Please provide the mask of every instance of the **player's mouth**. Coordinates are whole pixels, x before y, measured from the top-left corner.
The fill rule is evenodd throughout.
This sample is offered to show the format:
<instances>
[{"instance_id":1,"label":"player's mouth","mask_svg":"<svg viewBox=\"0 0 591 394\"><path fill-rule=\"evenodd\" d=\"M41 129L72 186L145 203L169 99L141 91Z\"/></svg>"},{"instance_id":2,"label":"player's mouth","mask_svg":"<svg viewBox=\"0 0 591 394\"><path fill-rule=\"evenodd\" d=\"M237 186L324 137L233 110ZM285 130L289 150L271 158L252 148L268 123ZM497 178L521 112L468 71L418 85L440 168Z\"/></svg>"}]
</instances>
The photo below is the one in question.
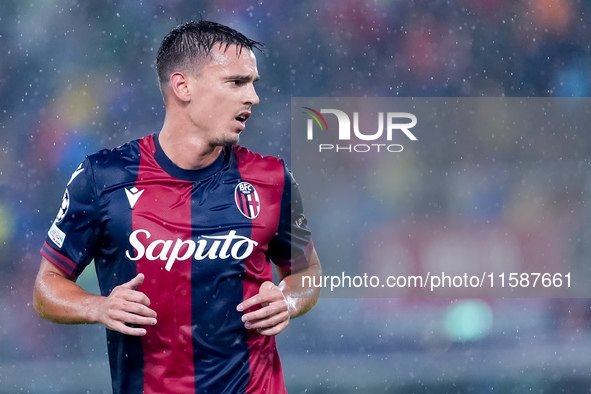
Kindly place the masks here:
<instances>
[{"instance_id":1,"label":"player's mouth","mask_svg":"<svg viewBox=\"0 0 591 394\"><path fill-rule=\"evenodd\" d=\"M251 113L248 111L242 111L236 118L235 116L235 120L239 122L239 128L240 130L244 130L245 128L245 124L246 120L250 117Z\"/></svg>"}]
</instances>

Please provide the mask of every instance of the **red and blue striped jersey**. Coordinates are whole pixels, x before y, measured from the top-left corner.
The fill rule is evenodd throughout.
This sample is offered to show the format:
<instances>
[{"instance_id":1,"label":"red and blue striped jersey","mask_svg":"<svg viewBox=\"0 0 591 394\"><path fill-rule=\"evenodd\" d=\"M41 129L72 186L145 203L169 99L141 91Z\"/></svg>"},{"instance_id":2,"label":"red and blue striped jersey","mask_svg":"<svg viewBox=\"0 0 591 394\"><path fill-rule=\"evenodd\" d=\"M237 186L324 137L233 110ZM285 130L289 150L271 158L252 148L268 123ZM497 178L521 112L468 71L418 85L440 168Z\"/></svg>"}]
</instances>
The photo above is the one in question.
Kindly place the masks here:
<instances>
[{"instance_id":1,"label":"red and blue striped jersey","mask_svg":"<svg viewBox=\"0 0 591 394\"><path fill-rule=\"evenodd\" d=\"M158 135L151 135L111 150L103 150L89 156L74 173L67 186L62 205L42 248L42 255L74 278L94 259L102 296L106 296L117 286L130 280L138 273L145 273L145 279L139 290L146 294L158 316L158 324L148 328L145 337L132 337L107 329L108 350L114 393L283 393L285 389L275 339L244 328L236 305L257 293L261 283L272 279L272 262L288 270L305 268L313 245L304 215L297 186L283 162L275 157L264 157L239 146L227 147L213 164L200 170L185 170L178 167L164 154L158 143Z\"/></svg>"}]
</instances>

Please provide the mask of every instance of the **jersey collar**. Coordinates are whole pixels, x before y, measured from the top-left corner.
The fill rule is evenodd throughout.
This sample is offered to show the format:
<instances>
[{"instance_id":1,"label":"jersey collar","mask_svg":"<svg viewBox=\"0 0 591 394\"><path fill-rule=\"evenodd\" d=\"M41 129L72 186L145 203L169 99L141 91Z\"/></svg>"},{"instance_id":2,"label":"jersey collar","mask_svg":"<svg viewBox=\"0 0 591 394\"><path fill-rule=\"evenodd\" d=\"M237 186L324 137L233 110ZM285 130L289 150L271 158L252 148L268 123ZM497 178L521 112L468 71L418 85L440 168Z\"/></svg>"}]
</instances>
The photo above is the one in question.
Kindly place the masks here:
<instances>
[{"instance_id":1,"label":"jersey collar","mask_svg":"<svg viewBox=\"0 0 591 394\"><path fill-rule=\"evenodd\" d=\"M190 181L200 181L209 177L222 169L229 155L227 153L228 147L225 147L223 151L213 163L206 167L194 170L189 170L178 167L164 152L161 147L158 138L159 134L157 132L153 137L155 148L154 158L163 170L173 177L183 180Z\"/></svg>"}]
</instances>

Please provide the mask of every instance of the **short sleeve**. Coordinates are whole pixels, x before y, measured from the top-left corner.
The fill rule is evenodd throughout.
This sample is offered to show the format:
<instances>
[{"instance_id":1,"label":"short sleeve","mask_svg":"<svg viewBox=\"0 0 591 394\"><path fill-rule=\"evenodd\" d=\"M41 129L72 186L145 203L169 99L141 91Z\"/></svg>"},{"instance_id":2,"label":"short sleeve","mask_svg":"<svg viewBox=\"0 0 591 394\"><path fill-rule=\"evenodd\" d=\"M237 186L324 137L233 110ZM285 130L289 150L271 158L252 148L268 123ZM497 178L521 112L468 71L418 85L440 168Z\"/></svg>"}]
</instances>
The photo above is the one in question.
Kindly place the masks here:
<instances>
[{"instance_id":1,"label":"short sleeve","mask_svg":"<svg viewBox=\"0 0 591 394\"><path fill-rule=\"evenodd\" d=\"M280 219L277 234L270 243L267 255L276 265L286 268L290 271L299 271L307 267L310 255L313 249L313 243L310 230L308 229L307 222L304 212L302 200L298 185L290 171L284 166L285 177L284 188L282 198Z\"/></svg>"},{"instance_id":2,"label":"short sleeve","mask_svg":"<svg viewBox=\"0 0 591 394\"><path fill-rule=\"evenodd\" d=\"M93 180L92 168L88 157L73 173L66 187L58 213L48 233L40 253L48 260L71 276L78 276L93 258L99 225L96 193Z\"/></svg>"}]
</instances>

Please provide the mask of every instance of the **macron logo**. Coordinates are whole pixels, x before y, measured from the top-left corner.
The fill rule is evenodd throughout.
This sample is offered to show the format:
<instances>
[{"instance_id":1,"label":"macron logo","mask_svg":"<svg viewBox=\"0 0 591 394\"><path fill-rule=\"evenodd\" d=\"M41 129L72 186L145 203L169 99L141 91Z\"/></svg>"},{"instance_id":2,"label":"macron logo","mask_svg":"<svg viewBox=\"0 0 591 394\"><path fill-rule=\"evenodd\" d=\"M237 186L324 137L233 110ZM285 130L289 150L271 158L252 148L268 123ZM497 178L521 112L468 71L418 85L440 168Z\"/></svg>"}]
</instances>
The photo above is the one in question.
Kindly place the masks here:
<instances>
[{"instance_id":1,"label":"macron logo","mask_svg":"<svg viewBox=\"0 0 591 394\"><path fill-rule=\"evenodd\" d=\"M125 189L126 194L131 207L132 209L134 206L145 189L139 190L135 187L134 187L130 189Z\"/></svg>"}]
</instances>

